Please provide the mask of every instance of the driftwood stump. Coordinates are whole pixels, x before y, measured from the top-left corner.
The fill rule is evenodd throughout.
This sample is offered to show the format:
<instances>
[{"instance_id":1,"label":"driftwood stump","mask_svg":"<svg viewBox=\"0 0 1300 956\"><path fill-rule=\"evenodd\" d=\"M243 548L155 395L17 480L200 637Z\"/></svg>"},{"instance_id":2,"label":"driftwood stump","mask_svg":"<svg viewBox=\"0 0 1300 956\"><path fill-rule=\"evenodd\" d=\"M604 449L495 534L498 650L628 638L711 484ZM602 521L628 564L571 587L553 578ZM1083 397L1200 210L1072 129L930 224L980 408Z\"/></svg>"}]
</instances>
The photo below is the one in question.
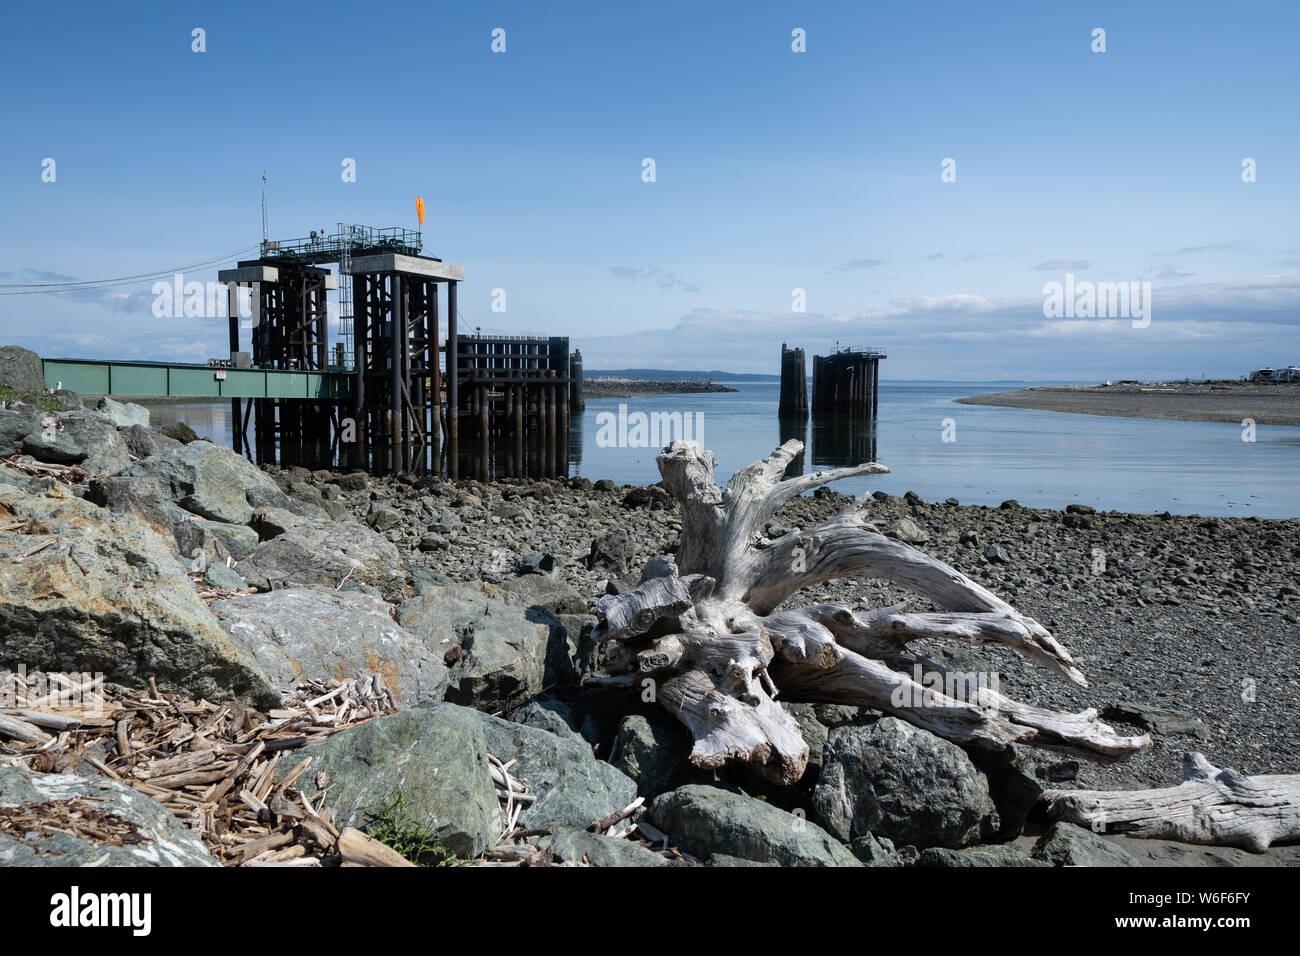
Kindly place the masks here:
<instances>
[{"instance_id":1,"label":"driftwood stump","mask_svg":"<svg viewBox=\"0 0 1300 956\"><path fill-rule=\"evenodd\" d=\"M867 527L858 502L829 521L764 545L760 540L764 525L782 505L806 490L846 477L888 472L875 462L782 480L786 467L804 447L800 441L787 441L766 458L736 472L723 490L714 481L715 458L693 442L675 441L657 459L664 485L681 504L682 535L675 561L658 557L647 564L638 587L600 600L597 638L611 643L604 672L588 677L588 684L654 689L656 699L690 729L696 739L690 761L706 770L739 760L777 783L792 784L804 774L809 751L793 719L774 699L869 706L904 719L955 743L994 750L1019 742L1105 761L1122 758L1151 742L1148 736L1121 737L1089 709L1074 715L1022 704L908 651L910 641L940 637L975 645L1004 644L1082 687L1087 683L1066 649L1042 626L951 567ZM806 585L846 577L882 578L906 587L946 610L920 614L903 605L864 613L833 602L777 611L779 605Z\"/></svg>"}]
</instances>

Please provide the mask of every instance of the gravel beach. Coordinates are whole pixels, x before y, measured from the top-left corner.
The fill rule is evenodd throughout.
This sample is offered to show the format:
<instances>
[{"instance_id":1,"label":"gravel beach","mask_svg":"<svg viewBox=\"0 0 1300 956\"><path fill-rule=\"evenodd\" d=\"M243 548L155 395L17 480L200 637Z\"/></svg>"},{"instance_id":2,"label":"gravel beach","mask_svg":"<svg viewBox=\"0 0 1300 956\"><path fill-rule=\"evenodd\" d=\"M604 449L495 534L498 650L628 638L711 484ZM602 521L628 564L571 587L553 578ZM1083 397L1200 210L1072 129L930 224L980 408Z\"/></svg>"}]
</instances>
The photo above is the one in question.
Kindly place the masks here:
<instances>
[{"instance_id":1,"label":"gravel beach","mask_svg":"<svg viewBox=\"0 0 1300 956\"><path fill-rule=\"evenodd\" d=\"M867 516L881 531L904 539L957 568L1053 630L1073 654L1091 684L1079 689L1004 649L935 645L927 652L959 670L995 672L1003 692L1032 704L1076 710L1112 708L1107 720L1129 733L1150 730L1154 744L1125 763L1105 767L1036 751L1033 758L1065 786L1124 788L1167 786L1180 782L1182 752L1200 749L1213 763L1248 773L1295 773L1300 766L1300 586L1300 521L1093 513L1081 505L1062 511L1023 508L1011 501L996 509L881 495L865 504ZM577 479L493 484L398 479L345 495L353 511L384 530L414 574L436 582L509 579L520 555L534 551L559 556L562 578L594 607L611 574L584 566L595 539L622 539L631 568L676 546L680 526L675 503L661 490ZM798 532L852 504L849 497L825 489L790 502L768 526L769 537ZM795 595L790 606L834 598L879 608L911 596L882 582L830 581ZM1147 709L1172 712L1176 717L1141 713Z\"/></svg>"},{"instance_id":2,"label":"gravel beach","mask_svg":"<svg viewBox=\"0 0 1300 956\"><path fill-rule=\"evenodd\" d=\"M1248 418L1261 425L1300 426L1300 385L1272 384L1169 384L1151 383L1086 386L1044 386L956 399L957 403L1022 408L1104 416L1239 423Z\"/></svg>"}]
</instances>

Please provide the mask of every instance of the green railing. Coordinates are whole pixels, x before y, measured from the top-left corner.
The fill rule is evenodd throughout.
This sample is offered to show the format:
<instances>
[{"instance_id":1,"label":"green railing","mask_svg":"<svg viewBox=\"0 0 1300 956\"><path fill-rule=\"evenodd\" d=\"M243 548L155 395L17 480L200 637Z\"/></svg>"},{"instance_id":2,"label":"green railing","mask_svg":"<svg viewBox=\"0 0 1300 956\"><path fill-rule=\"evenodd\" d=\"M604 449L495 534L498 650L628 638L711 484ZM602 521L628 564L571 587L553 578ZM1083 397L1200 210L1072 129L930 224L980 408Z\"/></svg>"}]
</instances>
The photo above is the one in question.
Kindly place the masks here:
<instances>
[{"instance_id":1,"label":"green railing","mask_svg":"<svg viewBox=\"0 0 1300 956\"><path fill-rule=\"evenodd\" d=\"M348 401L352 398L354 376L350 373L259 369L216 368L200 365L66 359L44 359L45 384L51 388L61 387L81 394L132 397L209 397L214 399L245 398L269 398L302 399L330 402Z\"/></svg>"}]
</instances>

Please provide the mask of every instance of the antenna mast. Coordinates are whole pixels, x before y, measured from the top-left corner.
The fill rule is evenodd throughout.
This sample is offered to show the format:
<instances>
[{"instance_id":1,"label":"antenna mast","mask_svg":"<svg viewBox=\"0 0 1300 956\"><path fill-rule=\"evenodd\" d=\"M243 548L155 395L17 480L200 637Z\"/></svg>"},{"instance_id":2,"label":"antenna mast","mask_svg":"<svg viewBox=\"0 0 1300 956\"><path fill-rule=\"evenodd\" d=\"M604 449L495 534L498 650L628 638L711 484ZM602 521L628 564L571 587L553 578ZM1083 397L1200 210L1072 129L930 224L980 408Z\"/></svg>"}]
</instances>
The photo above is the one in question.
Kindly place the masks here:
<instances>
[{"instance_id":1,"label":"antenna mast","mask_svg":"<svg viewBox=\"0 0 1300 956\"><path fill-rule=\"evenodd\" d=\"M268 224L267 213L266 190L267 175L265 169L263 169L261 175L262 184L261 205L263 235L262 246L262 254L265 255L268 241Z\"/></svg>"}]
</instances>

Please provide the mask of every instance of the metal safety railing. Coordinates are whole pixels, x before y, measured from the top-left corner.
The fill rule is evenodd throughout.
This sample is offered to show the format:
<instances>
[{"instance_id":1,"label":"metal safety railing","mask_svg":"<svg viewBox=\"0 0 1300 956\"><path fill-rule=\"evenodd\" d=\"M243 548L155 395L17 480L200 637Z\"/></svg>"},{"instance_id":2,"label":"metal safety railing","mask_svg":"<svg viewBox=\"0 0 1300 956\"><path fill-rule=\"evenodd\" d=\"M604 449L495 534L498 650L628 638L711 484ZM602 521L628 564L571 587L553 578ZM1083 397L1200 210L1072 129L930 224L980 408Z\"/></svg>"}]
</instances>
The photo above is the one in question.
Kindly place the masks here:
<instances>
[{"instance_id":1,"label":"metal safety railing","mask_svg":"<svg viewBox=\"0 0 1300 956\"><path fill-rule=\"evenodd\" d=\"M264 241L261 250L262 259L275 259L303 263L318 263L337 262L345 254L352 256L371 251L389 251L418 256L422 248L422 235L420 231L399 227L377 228L355 225L350 225L334 234L314 233L305 238L286 240Z\"/></svg>"}]
</instances>

